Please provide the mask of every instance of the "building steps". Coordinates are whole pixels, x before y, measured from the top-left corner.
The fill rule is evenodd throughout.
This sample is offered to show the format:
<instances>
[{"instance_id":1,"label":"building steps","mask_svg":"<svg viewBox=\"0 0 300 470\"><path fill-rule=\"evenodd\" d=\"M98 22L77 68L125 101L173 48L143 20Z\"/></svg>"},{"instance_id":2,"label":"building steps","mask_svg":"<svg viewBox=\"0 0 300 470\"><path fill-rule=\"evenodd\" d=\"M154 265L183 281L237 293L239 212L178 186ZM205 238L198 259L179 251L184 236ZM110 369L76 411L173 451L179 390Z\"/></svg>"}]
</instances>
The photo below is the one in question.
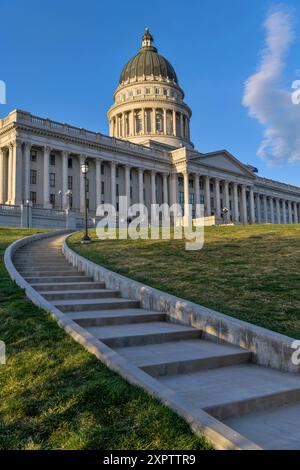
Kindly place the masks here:
<instances>
[{"instance_id":1,"label":"building steps","mask_svg":"<svg viewBox=\"0 0 300 470\"><path fill-rule=\"evenodd\" d=\"M202 410L223 423L234 433L238 433L264 449L300 449L300 375L282 372L254 364L251 352L236 346L202 339L200 330L172 321L166 313L142 309L138 300L122 298L119 291L106 288L104 282L94 281L93 277L80 272L70 265L61 254L60 238L53 238L35 242L17 251L14 257L15 266L37 292L84 329L151 377L177 397L195 416Z\"/></svg>"}]
</instances>

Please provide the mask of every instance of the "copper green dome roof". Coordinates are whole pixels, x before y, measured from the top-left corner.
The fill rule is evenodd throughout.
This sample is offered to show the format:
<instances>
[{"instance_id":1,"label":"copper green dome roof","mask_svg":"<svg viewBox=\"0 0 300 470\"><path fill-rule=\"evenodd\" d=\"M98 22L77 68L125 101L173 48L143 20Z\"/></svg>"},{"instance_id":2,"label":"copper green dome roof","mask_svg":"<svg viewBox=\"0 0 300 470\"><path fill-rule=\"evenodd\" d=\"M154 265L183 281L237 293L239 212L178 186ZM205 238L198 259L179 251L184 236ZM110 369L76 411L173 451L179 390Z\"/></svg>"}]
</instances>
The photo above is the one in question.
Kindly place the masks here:
<instances>
[{"instance_id":1,"label":"copper green dome roof","mask_svg":"<svg viewBox=\"0 0 300 470\"><path fill-rule=\"evenodd\" d=\"M145 77L150 77L167 79L178 84L178 81L176 73L170 62L158 53L156 48L152 46L153 38L148 29L146 29L142 39L142 47L136 55L132 58L129 61L125 66L122 71L119 82L121 83Z\"/></svg>"}]
</instances>

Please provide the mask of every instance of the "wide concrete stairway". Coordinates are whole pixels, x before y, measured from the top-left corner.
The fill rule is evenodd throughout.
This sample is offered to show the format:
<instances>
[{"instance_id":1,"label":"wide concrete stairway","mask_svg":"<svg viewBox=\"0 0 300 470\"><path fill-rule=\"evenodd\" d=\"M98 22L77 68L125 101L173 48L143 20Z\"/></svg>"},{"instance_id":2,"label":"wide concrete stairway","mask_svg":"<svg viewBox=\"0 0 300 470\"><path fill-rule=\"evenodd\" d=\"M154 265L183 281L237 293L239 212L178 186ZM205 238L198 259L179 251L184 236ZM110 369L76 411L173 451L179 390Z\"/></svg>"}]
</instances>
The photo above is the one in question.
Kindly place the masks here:
<instances>
[{"instance_id":1,"label":"wide concrete stairway","mask_svg":"<svg viewBox=\"0 0 300 470\"><path fill-rule=\"evenodd\" d=\"M106 286L72 267L61 254L61 237L55 237L30 244L17 251L14 257L15 267L31 286L53 305L111 348L176 393L191 410L203 409L213 416L258 445L266 449L300 449L300 376L262 367L252 363L251 353L238 347L201 339L201 331L194 328L171 322L165 313L141 309L139 301L120 297L120 292L106 288Z\"/></svg>"}]
</instances>

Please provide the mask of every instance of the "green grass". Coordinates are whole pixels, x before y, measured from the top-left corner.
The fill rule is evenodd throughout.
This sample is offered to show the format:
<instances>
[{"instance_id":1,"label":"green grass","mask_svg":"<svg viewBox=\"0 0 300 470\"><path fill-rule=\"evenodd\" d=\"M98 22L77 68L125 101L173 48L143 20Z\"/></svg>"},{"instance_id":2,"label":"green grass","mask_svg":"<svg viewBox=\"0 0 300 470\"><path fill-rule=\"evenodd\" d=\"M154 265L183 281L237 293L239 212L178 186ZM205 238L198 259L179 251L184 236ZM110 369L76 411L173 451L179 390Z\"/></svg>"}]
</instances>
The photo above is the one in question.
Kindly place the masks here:
<instances>
[{"instance_id":1,"label":"green grass","mask_svg":"<svg viewBox=\"0 0 300 470\"><path fill-rule=\"evenodd\" d=\"M0 365L0 449L185 449L210 449L210 445L204 440L193 435L186 423L171 411L138 388L130 385L103 365L65 334L49 316L26 299L23 292L9 278L3 263L3 254L6 247L16 239L37 232L32 230L0 227L0 339L5 341L7 349L7 365Z\"/></svg>"},{"instance_id":2,"label":"green grass","mask_svg":"<svg viewBox=\"0 0 300 470\"><path fill-rule=\"evenodd\" d=\"M205 229L205 247L199 251L185 251L184 242L179 240L164 241L160 240L98 240L92 231L93 243L89 245L80 245L81 234L74 234L69 242L70 246L84 256L115 271L152 286L227 314L296 338L300 338L300 225L259 225L255 226L209 227Z\"/></svg>"}]
</instances>

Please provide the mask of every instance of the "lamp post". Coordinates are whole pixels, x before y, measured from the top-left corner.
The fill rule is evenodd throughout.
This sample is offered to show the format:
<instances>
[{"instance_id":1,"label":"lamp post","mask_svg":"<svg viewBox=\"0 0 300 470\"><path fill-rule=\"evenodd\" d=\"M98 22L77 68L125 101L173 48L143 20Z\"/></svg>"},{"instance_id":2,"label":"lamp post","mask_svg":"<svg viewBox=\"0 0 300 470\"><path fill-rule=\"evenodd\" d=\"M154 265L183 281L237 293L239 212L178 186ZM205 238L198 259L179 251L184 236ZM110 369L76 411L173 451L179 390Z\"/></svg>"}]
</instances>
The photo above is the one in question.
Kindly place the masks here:
<instances>
[{"instance_id":1,"label":"lamp post","mask_svg":"<svg viewBox=\"0 0 300 470\"><path fill-rule=\"evenodd\" d=\"M26 200L26 224L28 228L30 227L29 212L29 208L31 204L31 201L30 200Z\"/></svg>"},{"instance_id":2,"label":"lamp post","mask_svg":"<svg viewBox=\"0 0 300 470\"><path fill-rule=\"evenodd\" d=\"M84 163L81 166L81 171L84 177L84 184L85 204L85 209L84 213L85 221L85 233L81 241L81 243L88 243L92 242L88 234L88 217L87 198L87 174L89 170L89 168L88 163L87 158Z\"/></svg>"},{"instance_id":3,"label":"lamp post","mask_svg":"<svg viewBox=\"0 0 300 470\"><path fill-rule=\"evenodd\" d=\"M226 207L225 206L222 210L224 221L227 225L228 221L228 217L229 209Z\"/></svg>"},{"instance_id":4,"label":"lamp post","mask_svg":"<svg viewBox=\"0 0 300 470\"><path fill-rule=\"evenodd\" d=\"M71 210L71 203L72 191L70 190L68 190L65 194L67 198L67 209L68 211Z\"/></svg>"},{"instance_id":5,"label":"lamp post","mask_svg":"<svg viewBox=\"0 0 300 470\"><path fill-rule=\"evenodd\" d=\"M58 192L58 194L60 197L60 208L62 212L63 209L63 193L60 189Z\"/></svg>"}]
</instances>

